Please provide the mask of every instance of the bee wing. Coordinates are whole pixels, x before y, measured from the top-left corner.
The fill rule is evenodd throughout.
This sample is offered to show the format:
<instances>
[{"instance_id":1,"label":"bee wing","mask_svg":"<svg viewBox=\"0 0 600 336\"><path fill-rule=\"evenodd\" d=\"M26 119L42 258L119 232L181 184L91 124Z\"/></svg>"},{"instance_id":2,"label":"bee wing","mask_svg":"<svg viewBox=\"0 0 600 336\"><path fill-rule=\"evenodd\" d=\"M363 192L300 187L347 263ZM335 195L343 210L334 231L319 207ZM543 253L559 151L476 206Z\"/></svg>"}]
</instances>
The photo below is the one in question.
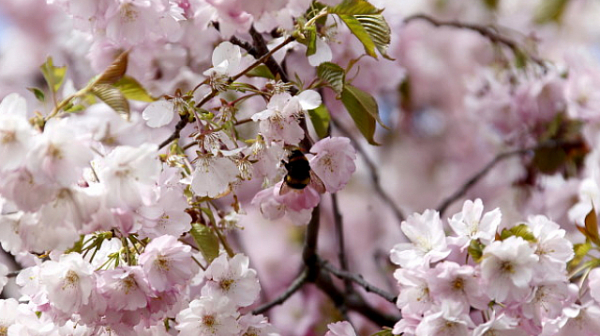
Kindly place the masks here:
<instances>
[{"instance_id":1,"label":"bee wing","mask_svg":"<svg viewBox=\"0 0 600 336\"><path fill-rule=\"evenodd\" d=\"M288 193L293 189L284 181L281 186L279 191L279 195L284 195Z\"/></svg>"},{"instance_id":2,"label":"bee wing","mask_svg":"<svg viewBox=\"0 0 600 336\"><path fill-rule=\"evenodd\" d=\"M312 169L310 172L310 184L315 190L321 194L322 194L326 192L326 190L325 186L323 182Z\"/></svg>"}]
</instances>

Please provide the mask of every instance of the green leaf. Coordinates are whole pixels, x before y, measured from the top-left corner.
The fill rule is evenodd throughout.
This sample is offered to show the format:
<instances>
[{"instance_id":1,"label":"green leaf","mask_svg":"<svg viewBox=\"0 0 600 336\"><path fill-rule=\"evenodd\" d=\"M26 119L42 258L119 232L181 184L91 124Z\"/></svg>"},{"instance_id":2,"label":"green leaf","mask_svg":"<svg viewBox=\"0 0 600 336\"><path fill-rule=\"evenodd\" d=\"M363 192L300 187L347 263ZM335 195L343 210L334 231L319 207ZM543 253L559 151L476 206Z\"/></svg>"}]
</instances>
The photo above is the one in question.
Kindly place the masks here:
<instances>
[{"instance_id":1,"label":"green leaf","mask_svg":"<svg viewBox=\"0 0 600 336\"><path fill-rule=\"evenodd\" d=\"M373 139L376 127L376 122L378 118L378 108L377 103L371 95L351 85L345 85L341 95L342 102L354 121L357 127L369 143L373 145L380 145Z\"/></svg>"},{"instance_id":2,"label":"green leaf","mask_svg":"<svg viewBox=\"0 0 600 336\"><path fill-rule=\"evenodd\" d=\"M555 22L559 23L561 20L567 6L570 0L545 0L540 2L536 11L534 18L535 22L539 24L543 24L551 22Z\"/></svg>"},{"instance_id":3,"label":"green leaf","mask_svg":"<svg viewBox=\"0 0 600 336\"><path fill-rule=\"evenodd\" d=\"M468 249L468 253L475 262L480 262L483 256L483 250L485 249L485 245L483 244L478 240L471 240Z\"/></svg>"},{"instance_id":4,"label":"green leaf","mask_svg":"<svg viewBox=\"0 0 600 336\"><path fill-rule=\"evenodd\" d=\"M45 95L43 91L37 88L33 87L26 88L33 93L35 97L38 101L43 102L45 101Z\"/></svg>"},{"instance_id":5,"label":"green leaf","mask_svg":"<svg viewBox=\"0 0 600 336\"><path fill-rule=\"evenodd\" d=\"M511 236L515 236L520 237L529 242L537 242L537 241L527 224L522 223L511 228L502 230L500 236L502 240L506 239Z\"/></svg>"},{"instance_id":6,"label":"green leaf","mask_svg":"<svg viewBox=\"0 0 600 336\"><path fill-rule=\"evenodd\" d=\"M58 92L64 80L66 74L67 68L68 67L64 66L60 67L54 66L53 62L52 57L48 57L45 63L40 66L40 68L47 83L49 88L53 92Z\"/></svg>"},{"instance_id":7,"label":"green leaf","mask_svg":"<svg viewBox=\"0 0 600 336\"><path fill-rule=\"evenodd\" d=\"M310 26L303 30L302 31L302 36L299 36L297 39L298 42L303 44L307 47L306 56L310 56L316 53L317 48L316 47L316 43L318 36L317 31L315 26Z\"/></svg>"},{"instance_id":8,"label":"green leaf","mask_svg":"<svg viewBox=\"0 0 600 336\"><path fill-rule=\"evenodd\" d=\"M152 102L157 100L151 96L135 78L129 76L125 76L118 81L113 85L119 89L124 96L128 99L139 101L148 102Z\"/></svg>"},{"instance_id":9,"label":"green leaf","mask_svg":"<svg viewBox=\"0 0 600 336\"><path fill-rule=\"evenodd\" d=\"M598 222L595 210L593 207L591 210L586 216L584 221L585 225L586 237L590 239L593 243L600 246L600 238L598 230Z\"/></svg>"},{"instance_id":10,"label":"green leaf","mask_svg":"<svg viewBox=\"0 0 600 336\"><path fill-rule=\"evenodd\" d=\"M533 164L541 173L548 174L553 174L559 170L567 161L567 154L562 148L558 147L544 147L536 149L534 153Z\"/></svg>"},{"instance_id":11,"label":"green leaf","mask_svg":"<svg viewBox=\"0 0 600 336\"><path fill-rule=\"evenodd\" d=\"M345 23L352 33L352 34L356 36L363 45L366 53L372 57L377 58L375 51L376 47L374 42L369 35L366 29L362 26L361 22L352 15L347 15L339 15L340 19Z\"/></svg>"},{"instance_id":12,"label":"green leaf","mask_svg":"<svg viewBox=\"0 0 600 336\"><path fill-rule=\"evenodd\" d=\"M573 245L574 253L574 258L569 261L568 265L569 269L573 269L577 267L583 260L584 258L587 254L592 248L591 242L587 241L584 243L575 244Z\"/></svg>"},{"instance_id":13,"label":"green leaf","mask_svg":"<svg viewBox=\"0 0 600 336\"><path fill-rule=\"evenodd\" d=\"M338 95L341 94L344 88L345 78L345 72L343 68L338 65L334 63L328 62L324 62L319 65L317 69L317 73L318 77L326 82Z\"/></svg>"},{"instance_id":14,"label":"green leaf","mask_svg":"<svg viewBox=\"0 0 600 336\"><path fill-rule=\"evenodd\" d=\"M270 79L275 79L275 77L267 66L263 64L260 65L254 68L247 73L246 72L246 76L251 77L258 77Z\"/></svg>"},{"instance_id":15,"label":"green leaf","mask_svg":"<svg viewBox=\"0 0 600 336\"><path fill-rule=\"evenodd\" d=\"M385 19L382 15L356 15L355 17L361 24L375 45L380 54L385 58L391 60L395 60L387 54L387 49L391 41L391 30Z\"/></svg>"},{"instance_id":16,"label":"green leaf","mask_svg":"<svg viewBox=\"0 0 600 336\"><path fill-rule=\"evenodd\" d=\"M127 100L118 88L108 84L97 84L91 88L92 93L109 106L126 120L129 120L130 111L129 104Z\"/></svg>"},{"instance_id":17,"label":"green leaf","mask_svg":"<svg viewBox=\"0 0 600 336\"><path fill-rule=\"evenodd\" d=\"M372 336L392 336L392 329L390 329L386 327L386 328L371 335Z\"/></svg>"},{"instance_id":18,"label":"green leaf","mask_svg":"<svg viewBox=\"0 0 600 336\"><path fill-rule=\"evenodd\" d=\"M328 135L329 125L331 117L329 112L325 105L321 105L313 110L309 110L309 116L313 126L319 138L323 138Z\"/></svg>"},{"instance_id":19,"label":"green leaf","mask_svg":"<svg viewBox=\"0 0 600 336\"><path fill-rule=\"evenodd\" d=\"M95 81L95 85L100 84L114 84L120 80L124 75L127 69L128 63L128 52L122 52L112 63Z\"/></svg>"},{"instance_id":20,"label":"green leaf","mask_svg":"<svg viewBox=\"0 0 600 336\"><path fill-rule=\"evenodd\" d=\"M380 14L383 10L377 8L367 1L365 0L344 0L339 4L332 7L328 7L328 12L333 14L344 15L349 15L372 14Z\"/></svg>"},{"instance_id":21,"label":"green leaf","mask_svg":"<svg viewBox=\"0 0 600 336\"><path fill-rule=\"evenodd\" d=\"M206 226L199 223L192 223L192 228L190 232L194 240L197 244L200 251L206 261L210 264L219 254L219 240L217 236L212 229Z\"/></svg>"}]
</instances>

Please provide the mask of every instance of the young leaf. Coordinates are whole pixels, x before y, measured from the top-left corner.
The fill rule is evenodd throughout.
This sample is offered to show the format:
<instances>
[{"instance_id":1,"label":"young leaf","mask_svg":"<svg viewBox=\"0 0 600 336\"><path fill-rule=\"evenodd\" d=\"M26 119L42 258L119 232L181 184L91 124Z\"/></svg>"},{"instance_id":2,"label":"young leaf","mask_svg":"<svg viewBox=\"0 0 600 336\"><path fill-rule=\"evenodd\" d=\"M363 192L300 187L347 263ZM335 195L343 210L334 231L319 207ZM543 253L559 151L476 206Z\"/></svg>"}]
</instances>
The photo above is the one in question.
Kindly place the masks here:
<instances>
[{"instance_id":1,"label":"young leaf","mask_svg":"<svg viewBox=\"0 0 600 336\"><path fill-rule=\"evenodd\" d=\"M344 0L339 4L332 7L328 7L328 12L333 14L344 15L350 15L373 14L380 14L383 10L377 8L367 1L365 0Z\"/></svg>"},{"instance_id":2,"label":"young leaf","mask_svg":"<svg viewBox=\"0 0 600 336\"><path fill-rule=\"evenodd\" d=\"M105 71L96 79L95 84L114 84L120 80L124 75L127 69L128 61L128 52L124 52L119 55Z\"/></svg>"},{"instance_id":3,"label":"young leaf","mask_svg":"<svg viewBox=\"0 0 600 336\"><path fill-rule=\"evenodd\" d=\"M551 22L560 22L567 7L569 0L546 0L539 3L536 13L534 17L535 22L539 24L543 24Z\"/></svg>"},{"instance_id":4,"label":"young leaf","mask_svg":"<svg viewBox=\"0 0 600 336\"><path fill-rule=\"evenodd\" d=\"M374 42L367 31L362 25L360 21L356 19L356 17L352 15L339 15L340 19L345 23L352 33L352 34L356 36L363 45L366 53L370 56L377 58L375 51L376 46Z\"/></svg>"},{"instance_id":5,"label":"young leaf","mask_svg":"<svg viewBox=\"0 0 600 336\"><path fill-rule=\"evenodd\" d=\"M373 139L376 127L376 115L378 119L378 108L377 103L373 97L367 93L351 85L345 85L341 95L342 102L354 121L357 127L369 143L373 145L380 145Z\"/></svg>"},{"instance_id":6,"label":"young leaf","mask_svg":"<svg viewBox=\"0 0 600 336\"><path fill-rule=\"evenodd\" d=\"M124 96L128 99L146 102L152 102L157 100L151 96L145 89L135 78L129 76L125 76L118 81L113 85L119 89Z\"/></svg>"},{"instance_id":7,"label":"young leaf","mask_svg":"<svg viewBox=\"0 0 600 336\"><path fill-rule=\"evenodd\" d=\"M35 97L38 101L43 102L45 101L45 95L43 91L37 88L33 87L26 88L33 93Z\"/></svg>"},{"instance_id":8,"label":"young leaf","mask_svg":"<svg viewBox=\"0 0 600 336\"><path fill-rule=\"evenodd\" d=\"M468 253L475 262L480 262L483 256L483 250L485 249L485 245L483 244L478 240L471 240L468 249Z\"/></svg>"},{"instance_id":9,"label":"young leaf","mask_svg":"<svg viewBox=\"0 0 600 336\"><path fill-rule=\"evenodd\" d=\"M334 63L329 62L325 62L320 64L317 68L317 73L318 77L328 83L329 85L338 95L341 94L344 88L345 78L345 72L343 68L338 65Z\"/></svg>"},{"instance_id":10,"label":"young leaf","mask_svg":"<svg viewBox=\"0 0 600 336\"><path fill-rule=\"evenodd\" d=\"M592 248L592 246L589 241L584 242L586 243L574 244L573 247L575 255L574 258L569 261L568 265L569 269L573 269L582 262L584 258L587 254Z\"/></svg>"},{"instance_id":11,"label":"young leaf","mask_svg":"<svg viewBox=\"0 0 600 336\"><path fill-rule=\"evenodd\" d=\"M393 330L388 328L388 327L384 327L386 328L371 335L372 336L393 336L392 331Z\"/></svg>"},{"instance_id":12,"label":"young leaf","mask_svg":"<svg viewBox=\"0 0 600 336\"><path fill-rule=\"evenodd\" d=\"M392 60L394 59L387 55L387 49L391 41L391 30L389 26L382 15L356 15L355 17L361 24L375 45L380 54L387 59Z\"/></svg>"},{"instance_id":13,"label":"young leaf","mask_svg":"<svg viewBox=\"0 0 600 336\"><path fill-rule=\"evenodd\" d=\"M270 79L275 79L275 77L267 66L263 64L260 65L254 68L247 73L246 72L246 76L251 77L260 77Z\"/></svg>"},{"instance_id":14,"label":"young leaf","mask_svg":"<svg viewBox=\"0 0 600 336\"><path fill-rule=\"evenodd\" d=\"M66 66L58 67L54 66L52 57L48 57L45 63L40 66L40 68L47 83L49 88L53 92L57 92L61 86L64 80L66 74L67 68Z\"/></svg>"},{"instance_id":15,"label":"young leaf","mask_svg":"<svg viewBox=\"0 0 600 336\"><path fill-rule=\"evenodd\" d=\"M313 126L319 138L325 138L328 134L329 125L331 117L329 112L325 105L321 105L313 110L309 110L309 116Z\"/></svg>"},{"instance_id":16,"label":"young leaf","mask_svg":"<svg viewBox=\"0 0 600 336\"><path fill-rule=\"evenodd\" d=\"M318 35L315 26L312 26L308 27L302 31L302 36L297 37L298 42L303 44L307 46L306 56L310 56L316 53L317 48L316 47L316 43Z\"/></svg>"},{"instance_id":17,"label":"young leaf","mask_svg":"<svg viewBox=\"0 0 600 336\"><path fill-rule=\"evenodd\" d=\"M584 221L585 225L586 237L590 239L594 244L599 245L600 245L600 238L598 230L598 227L597 216L593 207L591 210L586 216Z\"/></svg>"},{"instance_id":18,"label":"young leaf","mask_svg":"<svg viewBox=\"0 0 600 336\"><path fill-rule=\"evenodd\" d=\"M523 223L512 227L509 229L503 229L500 235L502 240L506 239L511 236L515 236L520 237L529 242L535 242L537 241L535 237L527 225Z\"/></svg>"},{"instance_id":19,"label":"young leaf","mask_svg":"<svg viewBox=\"0 0 600 336\"><path fill-rule=\"evenodd\" d=\"M93 86L91 91L95 95L114 110L124 118L124 119L129 120L130 111L129 104L127 100L119 90L119 89L111 85L107 84L98 84Z\"/></svg>"},{"instance_id":20,"label":"young leaf","mask_svg":"<svg viewBox=\"0 0 600 336\"><path fill-rule=\"evenodd\" d=\"M199 223L192 223L192 228L190 232L199 249L205 260L209 263L213 261L219 254L219 240L217 236L212 229L206 226Z\"/></svg>"}]
</instances>

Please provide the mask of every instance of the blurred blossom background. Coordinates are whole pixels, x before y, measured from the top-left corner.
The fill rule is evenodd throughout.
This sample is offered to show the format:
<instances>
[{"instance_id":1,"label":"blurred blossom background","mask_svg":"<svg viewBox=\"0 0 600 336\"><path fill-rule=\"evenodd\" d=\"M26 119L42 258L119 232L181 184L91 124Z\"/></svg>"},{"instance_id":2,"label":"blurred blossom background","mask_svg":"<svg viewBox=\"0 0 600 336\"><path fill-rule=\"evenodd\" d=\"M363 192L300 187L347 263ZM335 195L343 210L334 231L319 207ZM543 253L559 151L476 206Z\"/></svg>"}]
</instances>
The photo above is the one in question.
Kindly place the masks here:
<instances>
[{"instance_id":1,"label":"blurred blossom background","mask_svg":"<svg viewBox=\"0 0 600 336\"><path fill-rule=\"evenodd\" d=\"M581 122L581 128L571 137L585 141L587 158L571 157L544 171L532 153L511 156L501 161L442 214L443 220L460 211L464 200L482 198L487 210L502 208L502 227L510 226L532 214L544 214L572 233L575 223L582 220L582 211L569 211L582 201L579 189L582 181L592 177L600 165L597 149L600 114L600 21L600 2L593 0L522 1L516 0L372 0L383 12L393 32L389 53L394 60L363 58L356 64L354 85L376 96L382 118L389 130L378 126L375 138L380 146L368 145L331 91L324 91L324 99L333 117L332 135L350 136L359 148L356 171L349 184L338 195L351 271L363 274L365 279L393 293L397 292L388 251L404 239L394 207L405 215L436 208L500 153L531 147L548 138L551 123L566 125L565 119ZM51 55L56 65L68 65L66 90L80 87L107 66L115 49L132 47L129 73L154 95L172 94L176 89L189 90L204 79L202 72L210 67L212 49L222 38L214 31L201 36L194 24L180 23L181 36L144 42L132 46L104 40L73 20L58 0L53 7L40 0L0 0L0 98L16 91L28 100L29 113L48 110L27 88L45 86L39 67ZM243 183L237 192L245 211L238 224L242 229L229 232L238 250L248 254L262 284L261 299L274 299L297 275L301 262L303 228L283 219L269 222L250 201L260 188L260 180ZM304 335L323 334L327 323L340 319L332 303L319 291L309 286L267 314L284 335ZM436 27L423 19L405 20L419 13L440 20L495 27L493 31L518 45L523 54L517 55L504 45L495 44L474 30L451 27ZM329 40L334 62L344 66L365 51L341 24ZM323 197L320 252L325 258L336 261L337 253L331 200L328 194ZM291 79L296 74L309 83L316 74L304 57L304 48L289 49L284 63ZM364 294L374 306L393 313L398 308L374 295ZM265 108L261 101L248 100L239 114L250 115ZM143 123L139 115L146 105L134 103L132 122ZM373 325L350 313L361 330L373 330ZM107 116L108 106L100 105L83 112ZM250 135L257 130L256 125L247 124L240 131ZM14 287L8 287L3 295L15 297ZM168 132L155 137L160 141L168 136ZM384 200L387 194L394 208Z\"/></svg>"}]
</instances>

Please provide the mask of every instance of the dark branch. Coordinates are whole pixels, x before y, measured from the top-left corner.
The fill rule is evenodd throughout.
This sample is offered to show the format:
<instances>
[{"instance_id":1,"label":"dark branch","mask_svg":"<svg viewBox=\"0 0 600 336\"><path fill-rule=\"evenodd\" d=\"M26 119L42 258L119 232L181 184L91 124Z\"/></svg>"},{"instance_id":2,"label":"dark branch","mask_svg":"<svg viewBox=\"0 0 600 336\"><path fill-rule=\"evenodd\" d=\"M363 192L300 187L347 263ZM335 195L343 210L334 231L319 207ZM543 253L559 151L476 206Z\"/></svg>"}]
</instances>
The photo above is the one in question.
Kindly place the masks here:
<instances>
[{"instance_id":1,"label":"dark branch","mask_svg":"<svg viewBox=\"0 0 600 336\"><path fill-rule=\"evenodd\" d=\"M173 141L179 138L181 132L185 127L188 123L188 117L182 115L180 121L176 124L174 132L166 139L162 142L160 144L158 148L159 150L170 144Z\"/></svg>"},{"instance_id":2,"label":"dark branch","mask_svg":"<svg viewBox=\"0 0 600 336\"><path fill-rule=\"evenodd\" d=\"M256 315L267 311L273 307L282 304L290 297L302 287L307 281L307 277L308 273L305 268L301 273L284 292L275 299L271 301L256 308L256 309L251 312Z\"/></svg>"},{"instance_id":3,"label":"dark branch","mask_svg":"<svg viewBox=\"0 0 600 336\"><path fill-rule=\"evenodd\" d=\"M321 264L324 269L330 272L339 278L342 279L351 281L364 288L368 292L376 294L380 296L390 302L395 304L397 297L390 293L371 284L364 280L361 275L352 273L347 271L338 269L325 260L320 260Z\"/></svg>"},{"instance_id":4,"label":"dark branch","mask_svg":"<svg viewBox=\"0 0 600 336\"><path fill-rule=\"evenodd\" d=\"M316 285L327 295L328 295L337 307L344 307L350 310L356 311L376 324L380 326L387 326L392 327L402 317L398 316L391 316L383 313L375 309L371 306L357 293L344 294L334 284L328 274L321 270L315 282Z\"/></svg>"},{"instance_id":5,"label":"dark branch","mask_svg":"<svg viewBox=\"0 0 600 336\"><path fill-rule=\"evenodd\" d=\"M334 126L346 137L350 139L353 145L362 157L367 166L370 173L371 180L375 191L378 195L392 210L399 223L401 223L405 218L403 213L387 193L383 190L381 186L377 168L373 161L369 157L366 152L357 140L353 136L350 132L343 127L339 122L332 118L331 121Z\"/></svg>"},{"instance_id":6,"label":"dark branch","mask_svg":"<svg viewBox=\"0 0 600 336\"><path fill-rule=\"evenodd\" d=\"M426 21L437 27L453 27L453 28L470 30L478 33L492 42L498 44L503 45L511 50L514 55L522 55L524 54L535 63L543 69L546 70L547 66L546 62L542 59L538 58L537 56L526 53L520 48L516 42L498 33L493 27L489 26L475 24L471 24L458 21L443 21L424 14L416 14L405 18L404 21L407 25L410 21L421 20Z\"/></svg>"},{"instance_id":7,"label":"dark branch","mask_svg":"<svg viewBox=\"0 0 600 336\"><path fill-rule=\"evenodd\" d=\"M337 198L337 193L331 194L334 222L336 231L336 235L338 244L338 257L341 269L344 271L348 271L349 270L347 258L345 251L344 231L341 213L339 211L338 201ZM353 289L352 288L350 279L344 279L346 293L350 293Z\"/></svg>"},{"instance_id":8,"label":"dark branch","mask_svg":"<svg viewBox=\"0 0 600 336\"><path fill-rule=\"evenodd\" d=\"M303 251L302 255L305 266L306 265L308 272L308 281L314 281L318 275L319 269L317 250L318 236L319 229L320 223L320 205L319 205L313 209L311 219L307 227Z\"/></svg>"},{"instance_id":9,"label":"dark branch","mask_svg":"<svg viewBox=\"0 0 600 336\"><path fill-rule=\"evenodd\" d=\"M522 149L519 149L502 153L499 154L495 157L486 165L463 184L459 189L446 199L437 207L437 211L442 215L450 205L465 195L467 191L486 175L495 165L504 160L513 156L527 154L543 148L553 148L561 146L577 145L581 145L582 142L574 141L548 140L540 143L534 146Z\"/></svg>"}]
</instances>

